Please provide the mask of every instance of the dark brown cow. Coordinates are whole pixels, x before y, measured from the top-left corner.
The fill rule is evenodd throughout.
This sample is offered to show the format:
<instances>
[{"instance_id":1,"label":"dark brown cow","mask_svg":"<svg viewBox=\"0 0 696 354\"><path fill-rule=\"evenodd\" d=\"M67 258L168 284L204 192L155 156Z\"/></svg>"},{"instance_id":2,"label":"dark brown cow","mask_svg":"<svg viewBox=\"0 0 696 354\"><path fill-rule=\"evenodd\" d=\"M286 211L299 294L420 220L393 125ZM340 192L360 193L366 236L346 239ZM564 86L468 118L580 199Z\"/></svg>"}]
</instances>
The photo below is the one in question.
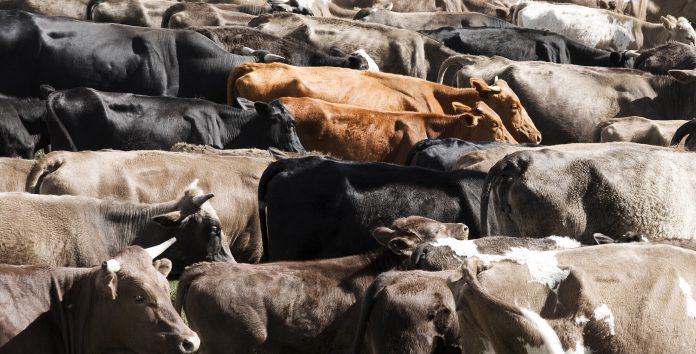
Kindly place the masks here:
<instances>
[{"instance_id":1,"label":"dark brown cow","mask_svg":"<svg viewBox=\"0 0 696 354\"><path fill-rule=\"evenodd\" d=\"M195 353L201 341L184 323L174 310L169 299L169 287L165 277L171 269L171 263L167 259L153 260L171 244L171 240L163 244L147 249L136 246L127 247L98 267L87 269L0 265L0 302L3 306L0 316L0 352L10 354L33 353L49 354L68 353Z\"/></svg>"},{"instance_id":2,"label":"dark brown cow","mask_svg":"<svg viewBox=\"0 0 696 354\"><path fill-rule=\"evenodd\" d=\"M204 260L213 261L234 261L227 245L223 240L220 222L214 209L206 201L214 196L204 192L192 183L178 199L158 204L141 204L125 203L79 196L52 196L23 193L0 193L0 218L5 221L0 227L0 263L64 266L93 266L129 245L139 245L148 246L173 237L179 241L176 246L168 250L165 256L173 260L177 272L187 265Z\"/></svg>"},{"instance_id":3,"label":"dark brown cow","mask_svg":"<svg viewBox=\"0 0 696 354\"><path fill-rule=\"evenodd\" d=\"M267 151L253 150L242 150L241 154L253 156L230 156L238 150L217 150L217 154L204 155L158 151L142 151L52 152L38 161L27 179L27 192L42 194L67 194L119 200L137 203L156 203L174 199L183 188L195 178L200 177L199 186L217 195L209 202L215 209L222 225L224 242L229 244L233 255L237 261L254 263L259 261L263 253L258 211L257 192L259 178L267 166L274 160Z\"/></svg>"},{"instance_id":4,"label":"dark brown cow","mask_svg":"<svg viewBox=\"0 0 696 354\"><path fill-rule=\"evenodd\" d=\"M443 115L431 113L405 112L390 112L366 109L361 107L332 103L310 98L287 97L282 99L283 103L293 115L300 140L306 149L320 151L343 159L369 161L404 163L409 152L416 143L427 138L439 138L454 137L475 141L501 141L516 143L496 113L480 100L473 108L453 102L457 115Z\"/></svg>"},{"instance_id":5,"label":"dark brown cow","mask_svg":"<svg viewBox=\"0 0 696 354\"><path fill-rule=\"evenodd\" d=\"M428 112L443 114L455 114L453 102L474 106L477 101L483 101L500 116L507 129L518 142L541 142L541 136L515 94L503 80L497 80L494 87L479 79L471 79L472 88L455 88L401 75L336 68L295 67L278 63L272 64L244 64L237 66L228 79L228 104L233 104L236 97L243 97L255 101L268 101L282 97L308 97L320 99L328 102L349 104L378 110Z\"/></svg>"},{"instance_id":6,"label":"dark brown cow","mask_svg":"<svg viewBox=\"0 0 696 354\"><path fill-rule=\"evenodd\" d=\"M200 353L247 352L283 352L321 353L338 352L348 349L352 341L354 322L359 307L356 302L378 274L389 270L399 269L420 242L447 237L468 237L468 229L462 224L442 224L418 217L409 217L396 220L393 225L396 231L386 227L378 227L373 235L383 247L375 251L360 255L328 260L270 263L256 265L211 263L199 264L188 268L180 279L175 308L184 310L191 326L203 339Z\"/></svg>"},{"instance_id":7,"label":"dark brown cow","mask_svg":"<svg viewBox=\"0 0 696 354\"><path fill-rule=\"evenodd\" d=\"M390 271L379 275L366 291L361 303L361 313L356 332L353 353L396 354L406 353L415 354L427 354L431 353L448 354L461 353L458 319L453 295L448 286L449 272L403 271Z\"/></svg>"}]
</instances>

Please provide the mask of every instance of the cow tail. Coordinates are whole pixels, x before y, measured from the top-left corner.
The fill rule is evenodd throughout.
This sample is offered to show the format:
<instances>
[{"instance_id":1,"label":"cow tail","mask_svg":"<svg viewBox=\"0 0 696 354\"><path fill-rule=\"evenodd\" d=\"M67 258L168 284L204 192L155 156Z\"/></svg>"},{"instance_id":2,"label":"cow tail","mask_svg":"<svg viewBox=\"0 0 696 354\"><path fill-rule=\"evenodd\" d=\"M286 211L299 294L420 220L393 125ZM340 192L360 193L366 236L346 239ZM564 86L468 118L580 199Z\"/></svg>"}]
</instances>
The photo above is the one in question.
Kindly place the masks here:
<instances>
[{"instance_id":1,"label":"cow tail","mask_svg":"<svg viewBox=\"0 0 696 354\"><path fill-rule=\"evenodd\" d=\"M59 169L65 162L64 158L50 154L42 157L34 163L27 177L25 187L25 191L29 193L40 194L41 185L45 177Z\"/></svg>"},{"instance_id":2,"label":"cow tail","mask_svg":"<svg viewBox=\"0 0 696 354\"><path fill-rule=\"evenodd\" d=\"M267 262L269 259L269 238L267 225L266 198L269 182L279 173L286 169L282 163L275 162L270 164L266 170L263 173L259 181L258 192L258 206L263 252L263 256L262 261Z\"/></svg>"},{"instance_id":3,"label":"cow tail","mask_svg":"<svg viewBox=\"0 0 696 354\"><path fill-rule=\"evenodd\" d=\"M593 142L601 142L601 134L603 129L619 121L619 119L613 118L608 118L610 119L605 119L601 121L595 127L593 131Z\"/></svg>"},{"instance_id":4,"label":"cow tail","mask_svg":"<svg viewBox=\"0 0 696 354\"><path fill-rule=\"evenodd\" d=\"M678 128L673 137L670 144L674 146L679 144L685 136L689 135L689 138L687 138L687 143L692 139L692 135L696 132L696 119L692 119Z\"/></svg>"},{"instance_id":5,"label":"cow tail","mask_svg":"<svg viewBox=\"0 0 696 354\"><path fill-rule=\"evenodd\" d=\"M63 94L59 91L50 94L47 99L46 104L46 123L49 133L51 147L52 151L62 150L78 151L69 133L59 118L55 111L56 102Z\"/></svg>"},{"instance_id":6,"label":"cow tail","mask_svg":"<svg viewBox=\"0 0 696 354\"><path fill-rule=\"evenodd\" d=\"M444 61L441 65L439 69L437 79L437 83L443 84L444 77L449 68L453 66L462 67L469 63L464 62L465 59L459 56L452 56Z\"/></svg>"},{"instance_id":7,"label":"cow tail","mask_svg":"<svg viewBox=\"0 0 696 354\"><path fill-rule=\"evenodd\" d=\"M377 277L372 283L365 292L365 293L361 301L360 313L354 339L352 345L352 354L360 354L364 341L365 333L371 312L374 306L375 300L381 293L385 287L380 280L381 277Z\"/></svg>"},{"instance_id":8,"label":"cow tail","mask_svg":"<svg viewBox=\"0 0 696 354\"><path fill-rule=\"evenodd\" d=\"M86 10L85 19L88 20L92 20L93 12L93 8L100 3L104 1L105 0L90 0L87 5Z\"/></svg>"},{"instance_id":9,"label":"cow tail","mask_svg":"<svg viewBox=\"0 0 696 354\"><path fill-rule=\"evenodd\" d=\"M489 312L493 309L501 311L500 316L498 316L493 312L492 317L498 318L503 317L509 317L507 323L515 323L514 317L521 317L532 324L529 328L532 328L541 339L549 354L562 354L564 353L560 339L554 329L550 326L548 322L532 310L527 309L509 304L495 297L487 292L480 283L477 277L478 269L482 262L476 258L471 258L461 267L462 275L462 279L468 286L471 295L479 298L484 305L487 305Z\"/></svg>"}]
</instances>

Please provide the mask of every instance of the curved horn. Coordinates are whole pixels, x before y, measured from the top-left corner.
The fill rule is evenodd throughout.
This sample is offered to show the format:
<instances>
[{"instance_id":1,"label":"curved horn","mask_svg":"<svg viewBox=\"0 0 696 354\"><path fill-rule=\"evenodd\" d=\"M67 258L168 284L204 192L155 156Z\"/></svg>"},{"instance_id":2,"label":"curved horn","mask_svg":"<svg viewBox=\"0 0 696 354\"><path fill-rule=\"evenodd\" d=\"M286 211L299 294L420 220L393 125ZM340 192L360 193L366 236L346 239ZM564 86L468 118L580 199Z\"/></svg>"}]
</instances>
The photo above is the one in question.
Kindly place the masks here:
<instances>
[{"instance_id":1,"label":"curved horn","mask_svg":"<svg viewBox=\"0 0 696 354\"><path fill-rule=\"evenodd\" d=\"M242 55L252 55L255 51L255 50L248 47L242 47L241 52Z\"/></svg>"},{"instance_id":2,"label":"curved horn","mask_svg":"<svg viewBox=\"0 0 696 354\"><path fill-rule=\"evenodd\" d=\"M177 238L173 237L166 241L161 244L147 248L145 248L145 251L150 255L152 259L154 259L160 255L169 248L172 244L176 242L176 239Z\"/></svg>"},{"instance_id":3,"label":"curved horn","mask_svg":"<svg viewBox=\"0 0 696 354\"><path fill-rule=\"evenodd\" d=\"M502 91L500 87L495 85L491 85L487 87L491 92L496 93L500 93Z\"/></svg>"},{"instance_id":4,"label":"curved horn","mask_svg":"<svg viewBox=\"0 0 696 354\"><path fill-rule=\"evenodd\" d=\"M264 57L264 62L267 63L280 62L284 62L287 60L283 57L278 55L272 54L266 54Z\"/></svg>"},{"instance_id":5,"label":"curved horn","mask_svg":"<svg viewBox=\"0 0 696 354\"><path fill-rule=\"evenodd\" d=\"M199 195L192 197L192 202L195 206L200 207L207 201L215 196L211 193L209 194Z\"/></svg>"}]
</instances>

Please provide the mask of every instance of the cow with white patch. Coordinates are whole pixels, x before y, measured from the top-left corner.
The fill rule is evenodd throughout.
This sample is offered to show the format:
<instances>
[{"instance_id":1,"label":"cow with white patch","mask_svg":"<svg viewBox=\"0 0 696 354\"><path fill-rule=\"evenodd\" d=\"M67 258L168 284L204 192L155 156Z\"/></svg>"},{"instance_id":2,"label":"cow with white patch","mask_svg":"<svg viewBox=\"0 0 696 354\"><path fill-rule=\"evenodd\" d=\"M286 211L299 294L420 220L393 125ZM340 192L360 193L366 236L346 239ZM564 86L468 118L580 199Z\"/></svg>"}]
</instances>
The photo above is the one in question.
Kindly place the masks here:
<instances>
[{"instance_id":1,"label":"cow with white patch","mask_svg":"<svg viewBox=\"0 0 696 354\"><path fill-rule=\"evenodd\" d=\"M515 6L511 21L516 25L521 27L548 30L562 35L591 47L610 50L620 50L652 48L670 41L676 41L696 46L696 33L687 19L683 17L676 18L670 15L660 17L661 23L652 23L639 20L633 17L619 14L607 10L592 8L570 4L552 4L540 1L527 1Z\"/></svg>"},{"instance_id":2,"label":"cow with white patch","mask_svg":"<svg viewBox=\"0 0 696 354\"><path fill-rule=\"evenodd\" d=\"M693 296L693 288L696 284L696 274L692 271L696 263L696 252L666 245L615 244L556 251L531 251L523 258L486 264L481 259L471 258L461 270L462 279L451 284L457 304L464 352L531 353L682 353L691 352L696 344L696 301Z\"/></svg>"}]
</instances>

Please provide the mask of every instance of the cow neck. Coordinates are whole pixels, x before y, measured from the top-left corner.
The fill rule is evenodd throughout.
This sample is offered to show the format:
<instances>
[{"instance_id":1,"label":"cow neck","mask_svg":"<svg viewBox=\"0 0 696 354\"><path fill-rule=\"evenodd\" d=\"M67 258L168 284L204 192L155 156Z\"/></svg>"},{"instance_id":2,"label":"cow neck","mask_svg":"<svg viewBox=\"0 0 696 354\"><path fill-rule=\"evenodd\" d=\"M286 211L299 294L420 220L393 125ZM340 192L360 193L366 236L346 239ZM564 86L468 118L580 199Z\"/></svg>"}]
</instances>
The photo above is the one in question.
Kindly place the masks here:
<instances>
[{"instance_id":1,"label":"cow neck","mask_svg":"<svg viewBox=\"0 0 696 354\"><path fill-rule=\"evenodd\" d=\"M652 77L653 83L653 87L658 94L653 100L653 105L660 107L659 116L652 119L664 119L687 120L694 117L694 108L693 101L696 96L696 83L681 83L670 77L666 76Z\"/></svg>"},{"instance_id":2,"label":"cow neck","mask_svg":"<svg viewBox=\"0 0 696 354\"><path fill-rule=\"evenodd\" d=\"M481 99L477 91L472 88L456 88L443 85L440 85L434 92L435 97L440 104L445 114L455 114L452 102L457 102L472 106L476 101L480 101Z\"/></svg>"},{"instance_id":3,"label":"cow neck","mask_svg":"<svg viewBox=\"0 0 696 354\"><path fill-rule=\"evenodd\" d=\"M245 134L241 134L241 132L247 124L248 125L254 118L259 118L255 110L250 109L248 110L241 110L228 107L227 111L220 115L221 119L221 140L224 148L234 148L240 145L240 139L246 139ZM255 142L251 141L249 145L243 145L246 146L252 146Z\"/></svg>"},{"instance_id":4,"label":"cow neck","mask_svg":"<svg viewBox=\"0 0 696 354\"><path fill-rule=\"evenodd\" d=\"M103 352L105 348L101 345L109 342L110 330L108 323L109 319L102 306L97 306L101 302L112 301L97 293L95 286L100 268L87 269L83 268L56 268L51 270L50 298L51 306L49 312L55 326L54 333L60 334L64 348L63 352L67 353L84 354Z\"/></svg>"},{"instance_id":5,"label":"cow neck","mask_svg":"<svg viewBox=\"0 0 696 354\"><path fill-rule=\"evenodd\" d=\"M340 280L341 287L355 290L356 296L361 296L367 288L377 276L384 272L391 270L400 270L403 266L406 257L400 256L395 254L384 247L360 255L344 257L336 259L321 261L324 267L320 267L329 271Z\"/></svg>"},{"instance_id":6,"label":"cow neck","mask_svg":"<svg viewBox=\"0 0 696 354\"><path fill-rule=\"evenodd\" d=\"M178 200L154 204L137 204L121 202L102 201L100 205L100 214L103 215L108 224L102 230L100 234L105 245L107 245L109 255L113 256L120 251L130 245L140 245L146 247L163 242L171 237L172 232L155 223L152 219L155 216L178 210Z\"/></svg>"},{"instance_id":7,"label":"cow neck","mask_svg":"<svg viewBox=\"0 0 696 354\"><path fill-rule=\"evenodd\" d=\"M434 115L432 116L428 116L427 119L426 130L427 138L432 139L439 139L446 132L454 128L457 124L461 123L460 116L446 116Z\"/></svg>"}]
</instances>

